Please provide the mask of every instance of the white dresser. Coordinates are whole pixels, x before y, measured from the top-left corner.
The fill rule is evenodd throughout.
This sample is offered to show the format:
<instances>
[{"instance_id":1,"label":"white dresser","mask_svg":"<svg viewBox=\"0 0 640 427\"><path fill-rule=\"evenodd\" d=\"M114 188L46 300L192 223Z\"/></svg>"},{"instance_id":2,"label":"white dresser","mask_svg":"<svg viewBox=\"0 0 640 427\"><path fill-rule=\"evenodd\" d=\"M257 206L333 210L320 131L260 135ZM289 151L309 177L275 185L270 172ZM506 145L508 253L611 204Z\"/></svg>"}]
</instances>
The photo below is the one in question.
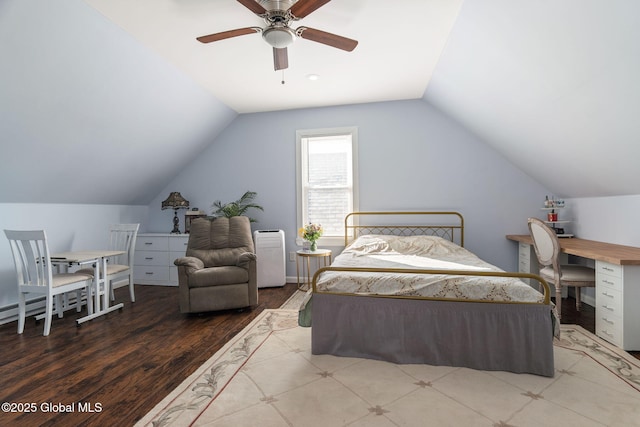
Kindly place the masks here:
<instances>
[{"instance_id":1,"label":"white dresser","mask_svg":"<svg viewBox=\"0 0 640 427\"><path fill-rule=\"evenodd\" d=\"M182 257L185 255L189 234L139 233L137 237L134 265L134 283L139 284L155 285L178 286L178 277L177 268L173 262L176 258Z\"/></svg>"}]
</instances>

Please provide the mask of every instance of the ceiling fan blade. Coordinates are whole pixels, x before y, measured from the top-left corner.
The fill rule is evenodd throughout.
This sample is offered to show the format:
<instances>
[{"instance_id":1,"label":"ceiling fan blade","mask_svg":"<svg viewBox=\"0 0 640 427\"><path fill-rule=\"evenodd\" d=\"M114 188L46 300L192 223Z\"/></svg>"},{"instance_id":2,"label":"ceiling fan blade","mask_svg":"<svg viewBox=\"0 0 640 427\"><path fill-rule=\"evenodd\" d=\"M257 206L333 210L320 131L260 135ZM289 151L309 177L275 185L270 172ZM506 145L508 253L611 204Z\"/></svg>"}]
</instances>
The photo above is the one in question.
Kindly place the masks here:
<instances>
[{"instance_id":1,"label":"ceiling fan blade","mask_svg":"<svg viewBox=\"0 0 640 427\"><path fill-rule=\"evenodd\" d=\"M331 0L299 0L288 10L295 19L300 19L305 17L319 8Z\"/></svg>"},{"instance_id":2,"label":"ceiling fan blade","mask_svg":"<svg viewBox=\"0 0 640 427\"><path fill-rule=\"evenodd\" d=\"M254 0L236 0L254 13L260 16L266 14L267 10L262 6Z\"/></svg>"},{"instance_id":3,"label":"ceiling fan blade","mask_svg":"<svg viewBox=\"0 0 640 427\"><path fill-rule=\"evenodd\" d=\"M347 51L353 51L358 44L358 41L316 29L305 27L299 27L296 31L297 35L302 38L327 45Z\"/></svg>"},{"instance_id":4,"label":"ceiling fan blade","mask_svg":"<svg viewBox=\"0 0 640 427\"><path fill-rule=\"evenodd\" d=\"M275 48L274 46L273 51L274 63L274 67L275 71L288 68L288 55L287 48Z\"/></svg>"},{"instance_id":5,"label":"ceiling fan blade","mask_svg":"<svg viewBox=\"0 0 640 427\"><path fill-rule=\"evenodd\" d=\"M226 31L198 37L195 39L203 43L208 43L225 39L244 35L258 33L262 31L262 29L258 27L248 27Z\"/></svg>"}]
</instances>

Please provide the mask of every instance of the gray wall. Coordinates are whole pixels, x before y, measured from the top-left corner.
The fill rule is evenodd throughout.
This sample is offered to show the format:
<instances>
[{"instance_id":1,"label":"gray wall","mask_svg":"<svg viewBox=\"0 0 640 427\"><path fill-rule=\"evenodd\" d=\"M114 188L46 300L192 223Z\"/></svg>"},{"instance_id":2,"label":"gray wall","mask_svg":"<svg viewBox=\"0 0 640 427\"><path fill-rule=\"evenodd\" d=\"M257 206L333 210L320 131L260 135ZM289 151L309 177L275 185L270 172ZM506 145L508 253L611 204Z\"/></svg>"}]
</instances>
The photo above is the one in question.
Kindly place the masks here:
<instances>
[{"instance_id":1,"label":"gray wall","mask_svg":"<svg viewBox=\"0 0 640 427\"><path fill-rule=\"evenodd\" d=\"M464 213L466 224L466 246L486 260L510 271L517 268L515 246L504 238L507 233L526 233L526 217L537 215L547 190L516 168L495 151L425 102L416 100L243 115L239 116L202 155L177 176L150 205L147 231L166 231L171 223L171 212L160 210L160 203L172 191L180 191L193 205L209 212L213 200L231 201L237 199L246 190L257 191L257 202L265 207L265 212L255 212L259 222L254 228L276 228L285 230L287 252L296 250L295 130L347 126L357 126L359 131L359 160L360 210L398 210L453 209ZM295 276L295 264L287 261L287 276Z\"/></svg>"}]
</instances>

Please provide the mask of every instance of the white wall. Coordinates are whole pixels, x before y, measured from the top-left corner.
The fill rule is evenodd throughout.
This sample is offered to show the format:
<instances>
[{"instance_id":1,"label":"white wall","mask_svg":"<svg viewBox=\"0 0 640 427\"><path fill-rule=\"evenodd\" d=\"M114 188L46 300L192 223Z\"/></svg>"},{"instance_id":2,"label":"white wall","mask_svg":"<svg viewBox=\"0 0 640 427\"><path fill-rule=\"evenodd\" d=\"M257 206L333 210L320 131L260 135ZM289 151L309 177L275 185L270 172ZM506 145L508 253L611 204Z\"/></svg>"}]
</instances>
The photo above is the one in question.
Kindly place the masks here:
<instances>
[{"instance_id":1,"label":"white wall","mask_svg":"<svg viewBox=\"0 0 640 427\"><path fill-rule=\"evenodd\" d=\"M638 219L640 212L640 195L568 199L566 202L569 209L568 213L574 222L574 229L576 237L624 245L640 247L640 228Z\"/></svg>"},{"instance_id":2,"label":"white wall","mask_svg":"<svg viewBox=\"0 0 640 427\"><path fill-rule=\"evenodd\" d=\"M295 132L299 129L351 126L357 126L359 130L360 210L398 210L453 209L464 213L466 224L465 246L486 260L508 270L517 270L517 245L505 239L506 234L527 232L525 219L539 214L544 195L550 192L516 168L490 147L422 100L417 100L241 115L190 165L161 192L150 205L147 231L167 232L171 225L172 212L160 210L161 201L172 191L180 191L191 204L209 212L213 200L232 201L248 190L257 191L256 202L265 208L265 212L254 212L259 222L254 229L269 228L285 230L287 252L296 250ZM287 276L295 276L295 264L287 261Z\"/></svg>"},{"instance_id":3,"label":"white wall","mask_svg":"<svg viewBox=\"0 0 640 427\"><path fill-rule=\"evenodd\" d=\"M98 205L27 204L6 204L0 204L0 211L2 215L0 221L0 229L42 229L46 230L50 250L54 252L76 250L102 248L106 247L108 240L108 228L110 224L121 223L142 223L146 221L148 210L146 206ZM3 232L1 239L5 241L0 246L0 308L17 303L17 292L15 271L10 247Z\"/></svg>"}]
</instances>

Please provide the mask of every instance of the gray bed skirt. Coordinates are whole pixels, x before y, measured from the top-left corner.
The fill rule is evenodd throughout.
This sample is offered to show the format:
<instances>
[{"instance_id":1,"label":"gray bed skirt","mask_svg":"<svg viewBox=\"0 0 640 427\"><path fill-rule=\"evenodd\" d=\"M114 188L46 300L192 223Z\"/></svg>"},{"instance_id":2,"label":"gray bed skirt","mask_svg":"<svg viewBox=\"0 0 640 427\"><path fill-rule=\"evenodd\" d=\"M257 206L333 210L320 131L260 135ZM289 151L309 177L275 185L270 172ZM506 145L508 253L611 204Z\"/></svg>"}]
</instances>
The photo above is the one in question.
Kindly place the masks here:
<instances>
[{"instance_id":1,"label":"gray bed skirt","mask_svg":"<svg viewBox=\"0 0 640 427\"><path fill-rule=\"evenodd\" d=\"M315 293L313 297L312 314L312 353L382 360L400 364L423 364L464 367L482 370L496 370L554 377L552 306L397 299Z\"/></svg>"}]
</instances>

